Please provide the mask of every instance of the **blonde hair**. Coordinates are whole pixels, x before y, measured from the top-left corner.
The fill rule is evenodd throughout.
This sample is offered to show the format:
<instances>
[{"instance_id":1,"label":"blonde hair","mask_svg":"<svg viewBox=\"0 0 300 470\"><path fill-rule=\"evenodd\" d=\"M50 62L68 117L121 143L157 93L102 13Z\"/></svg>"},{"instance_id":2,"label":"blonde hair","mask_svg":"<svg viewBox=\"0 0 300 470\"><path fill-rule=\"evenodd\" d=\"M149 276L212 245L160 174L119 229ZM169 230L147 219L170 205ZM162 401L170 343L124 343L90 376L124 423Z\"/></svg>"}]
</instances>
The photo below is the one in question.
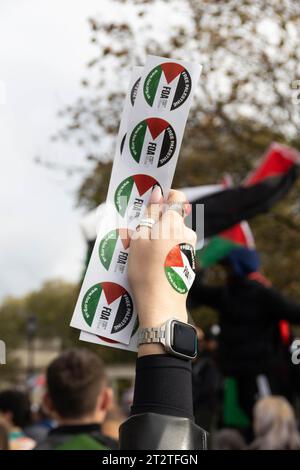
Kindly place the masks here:
<instances>
[{"instance_id":1,"label":"blonde hair","mask_svg":"<svg viewBox=\"0 0 300 470\"><path fill-rule=\"evenodd\" d=\"M284 397L276 396L269 396L261 399L255 404L254 411L254 431L256 438L250 447L251 449L268 450L293 450L300 449L300 435L297 429L297 424L293 409L289 403Z\"/></svg>"}]
</instances>

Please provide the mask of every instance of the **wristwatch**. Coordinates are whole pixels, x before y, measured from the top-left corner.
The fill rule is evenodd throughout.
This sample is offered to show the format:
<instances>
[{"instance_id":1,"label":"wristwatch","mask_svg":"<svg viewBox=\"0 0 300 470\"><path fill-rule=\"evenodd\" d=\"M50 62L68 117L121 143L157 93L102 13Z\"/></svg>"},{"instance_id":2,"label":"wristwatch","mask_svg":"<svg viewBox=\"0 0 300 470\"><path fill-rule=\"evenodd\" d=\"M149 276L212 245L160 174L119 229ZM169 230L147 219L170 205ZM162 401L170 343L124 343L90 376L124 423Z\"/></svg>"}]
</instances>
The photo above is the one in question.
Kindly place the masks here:
<instances>
[{"instance_id":1,"label":"wristwatch","mask_svg":"<svg viewBox=\"0 0 300 470\"><path fill-rule=\"evenodd\" d=\"M168 321L159 327L155 328L144 328L139 330L138 345L153 343L161 343L167 353L174 356L186 359L194 359L197 355L197 334L195 329L192 325L181 322L174 318L170 318Z\"/></svg>"}]
</instances>

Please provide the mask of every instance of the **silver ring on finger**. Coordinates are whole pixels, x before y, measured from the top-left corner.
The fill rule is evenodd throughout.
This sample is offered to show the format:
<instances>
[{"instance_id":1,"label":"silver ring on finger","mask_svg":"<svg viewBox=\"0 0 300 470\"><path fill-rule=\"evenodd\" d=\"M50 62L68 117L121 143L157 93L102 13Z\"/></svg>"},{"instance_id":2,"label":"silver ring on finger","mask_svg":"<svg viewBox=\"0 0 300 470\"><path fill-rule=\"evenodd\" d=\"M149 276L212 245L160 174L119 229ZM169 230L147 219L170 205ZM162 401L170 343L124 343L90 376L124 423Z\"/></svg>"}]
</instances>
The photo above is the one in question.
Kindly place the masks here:
<instances>
[{"instance_id":1,"label":"silver ring on finger","mask_svg":"<svg viewBox=\"0 0 300 470\"><path fill-rule=\"evenodd\" d=\"M141 219L141 220L138 225L138 227L147 227L151 229L153 229L152 228L156 222L153 218L152 218L149 217Z\"/></svg>"},{"instance_id":2,"label":"silver ring on finger","mask_svg":"<svg viewBox=\"0 0 300 470\"><path fill-rule=\"evenodd\" d=\"M170 203L167 209L168 210L172 210L178 213L180 216L184 217L185 213L185 209L184 207L185 203L173 202L174 203Z\"/></svg>"}]
</instances>

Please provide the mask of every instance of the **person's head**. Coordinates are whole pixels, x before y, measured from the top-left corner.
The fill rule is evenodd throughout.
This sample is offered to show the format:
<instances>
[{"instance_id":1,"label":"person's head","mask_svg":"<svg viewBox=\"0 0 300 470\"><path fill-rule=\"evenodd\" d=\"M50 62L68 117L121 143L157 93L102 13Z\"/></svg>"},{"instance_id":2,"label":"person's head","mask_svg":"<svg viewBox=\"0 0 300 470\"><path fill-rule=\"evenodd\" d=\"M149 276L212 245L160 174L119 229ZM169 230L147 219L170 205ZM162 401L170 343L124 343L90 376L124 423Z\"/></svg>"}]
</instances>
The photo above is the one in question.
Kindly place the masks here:
<instances>
[{"instance_id":1,"label":"person's head","mask_svg":"<svg viewBox=\"0 0 300 470\"><path fill-rule=\"evenodd\" d=\"M0 392L0 416L1 420L7 428L9 430L14 427L24 428L26 426L30 423L31 416L31 412L30 401L28 395L22 391L10 389Z\"/></svg>"},{"instance_id":2,"label":"person's head","mask_svg":"<svg viewBox=\"0 0 300 470\"><path fill-rule=\"evenodd\" d=\"M255 249L251 249L244 247L235 248L230 251L220 264L225 268L228 279L235 278L247 277L250 274L259 270L260 266L260 261L258 253Z\"/></svg>"},{"instance_id":3,"label":"person's head","mask_svg":"<svg viewBox=\"0 0 300 470\"><path fill-rule=\"evenodd\" d=\"M55 418L59 424L102 423L110 406L112 398L112 391L107 385L104 367L102 360L95 354L85 349L71 349L64 352L51 362L47 370L46 376L47 390L44 401L46 408Z\"/></svg>"},{"instance_id":4,"label":"person's head","mask_svg":"<svg viewBox=\"0 0 300 470\"><path fill-rule=\"evenodd\" d=\"M234 429L226 428L216 432L214 436L212 441L214 450L243 450L246 445L244 440L240 433Z\"/></svg>"},{"instance_id":5,"label":"person's head","mask_svg":"<svg viewBox=\"0 0 300 470\"><path fill-rule=\"evenodd\" d=\"M262 450L300 449L300 436L297 429L297 425L293 409L289 403L284 397L276 396L269 396L258 400L254 407L254 431L256 439L253 444L254 448Z\"/></svg>"}]
</instances>

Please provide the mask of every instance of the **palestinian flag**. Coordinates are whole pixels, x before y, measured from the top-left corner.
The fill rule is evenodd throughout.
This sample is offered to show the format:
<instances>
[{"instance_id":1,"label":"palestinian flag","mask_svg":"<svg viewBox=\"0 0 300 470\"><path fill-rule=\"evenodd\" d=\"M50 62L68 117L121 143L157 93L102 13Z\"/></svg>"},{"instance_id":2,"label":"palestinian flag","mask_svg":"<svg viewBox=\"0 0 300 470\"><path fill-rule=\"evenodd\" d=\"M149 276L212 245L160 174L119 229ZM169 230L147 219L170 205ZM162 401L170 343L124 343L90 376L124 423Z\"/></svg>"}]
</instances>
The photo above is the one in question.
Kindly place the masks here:
<instances>
[{"instance_id":1,"label":"palestinian flag","mask_svg":"<svg viewBox=\"0 0 300 470\"><path fill-rule=\"evenodd\" d=\"M296 150L282 145L277 143L272 143L263 158L259 166L249 175L244 184L247 186L250 186L265 180L269 178L279 178L284 176L291 171L295 170L295 166L300 164L300 154Z\"/></svg>"},{"instance_id":2,"label":"palestinian flag","mask_svg":"<svg viewBox=\"0 0 300 470\"><path fill-rule=\"evenodd\" d=\"M243 185L224 189L224 184L192 187L182 189L192 206L192 214L196 213L195 204L205 204L205 214L204 235L206 240L228 229L235 232L249 232L249 226L246 230L245 221L242 227L232 228L241 221L250 219L259 214L267 211L278 201L286 195L291 188L297 177L297 165L300 161L300 155L296 150L273 142L268 149L259 166L248 176ZM143 199L157 181L148 175L134 175L125 180L119 185L115 197L116 206L121 215L125 214L129 202L133 203L135 195ZM96 235L96 209L86 216L83 225L84 232L92 248ZM234 233L231 241L228 231L224 236L222 245L227 247L225 251L229 249L231 243L235 244L235 239L239 240L238 245L246 247L248 242L240 242L242 238L240 234L235 237ZM185 221L196 230L196 225L190 215ZM216 251L221 252L220 240L213 240ZM122 200L126 203L121 204L121 196L125 196ZM101 215L100 211L97 218Z\"/></svg>"},{"instance_id":3,"label":"palestinian flag","mask_svg":"<svg viewBox=\"0 0 300 470\"><path fill-rule=\"evenodd\" d=\"M192 214L196 213L196 204L204 204L205 218L204 231L204 235L206 239L211 237L233 226L241 221L250 219L255 216L267 211L277 202L284 197L291 188L297 177L297 166L300 162L300 154L295 150L274 142L269 148L259 166L247 179L243 185L237 187L225 189L215 193L200 197L191 201L192 209ZM195 231L196 225L195 217L191 217L190 222Z\"/></svg>"},{"instance_id":4,"label":"palestinian flag","mask_svg":"<svg viewBox=\"0 0 300 470\"><path fill-rule=\"evenodd\" d=\"M243 247L243 248L254 249L255 245L254 239L248 222L244 221L222 232L219 236L213 237L207 245L201 250L196 250L196 257L202 268L206 268L217 263L235 249ZM227 174L223 178L223 188L227 188L232 187L233 183L231 176Z\"/></svg>"},{"instance_id":5,"label":"palestinian flag","mask_svg":"<svg viewBox=\"0 0 300 470\"><path fill-rule=\"evenodd\" d=\"M213 237L203 249L196 251L196 258L202 268L206 268L215 264L226 257L233 250L237 248L242 248L255 249L255 243L249 224L245 221L244 221L222 232L219 236Z\"/></svg>"}]
</instances>

